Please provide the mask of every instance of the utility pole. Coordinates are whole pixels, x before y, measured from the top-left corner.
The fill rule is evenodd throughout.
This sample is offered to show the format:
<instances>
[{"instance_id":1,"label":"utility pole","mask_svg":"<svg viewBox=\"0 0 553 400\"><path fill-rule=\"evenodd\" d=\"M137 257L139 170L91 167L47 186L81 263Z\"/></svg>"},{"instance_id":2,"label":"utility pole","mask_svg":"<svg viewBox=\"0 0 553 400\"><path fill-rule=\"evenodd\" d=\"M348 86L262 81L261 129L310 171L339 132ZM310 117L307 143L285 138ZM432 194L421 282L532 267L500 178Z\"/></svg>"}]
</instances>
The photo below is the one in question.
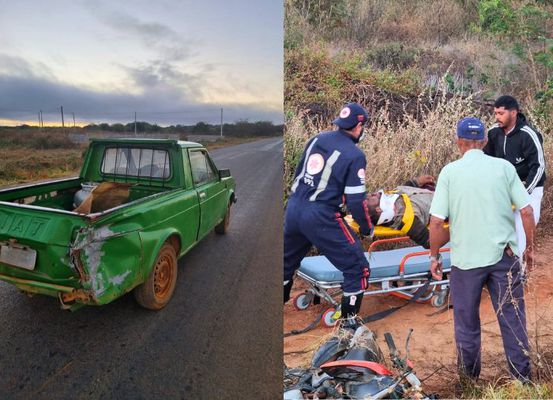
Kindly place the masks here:
<instances>
[{"instance_id":1,"label":"utility pole","mask_svg":"<svg viewBox=\"0 0 553 400\"><path fill-rule=\"evenodd\" d=\"M75 116L73 111L72 113L74 125L74 127L73 125L74 129L76 124L75 123Z\"/></svg>"},{"instance_id":2,"label":"utility pole","mask_svg":"<svg viewBox=\"0 0 553 400\"><path fill-rule=\"evenodd\" d=\"M38 125L39 129L41 126L41 124L40 117L41 119L40 112L39 110L38 117Z\"/></svg>"},{"instance_id":3,"label":"utility pole","mask_svg":"<svg viewBox=\"0 0 553 400\"><path fill-rule=\"evenodd\" d=\"M220 136L222 139L223 135L223 108L221 108L221 112L220 129Z\"/></svg>"},{"instance_id":4,"label":"utility pole","mask_svg":"<svg viewBox=\"0 0 553 400\"><path fill-rule=\"evenodd\" d=\"M64 119L63 106L61 106L61 111L62 125L62 129L63 133L65 133L64 124Z\"/></svg>"},{"instance_id":5,"label":"utility pole","mask_svg":"<svg viewBox=\"0 0 553 400\"><path fill-rule=\"evenodd\" d=\"M40 119L40 124L42 130L44 128L43 123L43 114L41 109L39 113Z\"/></svg>"},{"instance_id":6,"label":"utility pole","mask_svg":"<svg viewBox=\"0 0 553 400\"><path fill-rule=\"evenodd\" d=\"M136 138L137 134L137 114L135 110L134 117L135 115L134 122L134 135Z\"/></svg>"}]
</instances>

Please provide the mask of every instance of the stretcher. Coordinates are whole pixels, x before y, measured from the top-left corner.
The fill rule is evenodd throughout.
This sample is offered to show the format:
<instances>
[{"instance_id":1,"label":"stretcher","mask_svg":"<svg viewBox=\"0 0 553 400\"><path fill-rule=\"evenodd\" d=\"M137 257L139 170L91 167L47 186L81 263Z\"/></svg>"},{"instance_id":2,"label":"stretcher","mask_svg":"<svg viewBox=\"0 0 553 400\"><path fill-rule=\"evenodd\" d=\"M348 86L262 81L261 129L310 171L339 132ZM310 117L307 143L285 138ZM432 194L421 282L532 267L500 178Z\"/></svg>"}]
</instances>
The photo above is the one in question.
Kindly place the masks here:
<instances>
[{"instance_id":1,"label":"stretcher","mask_svg":"<svg viewBox=\"0 0 553 400\"><path fill-rule=\"evenodd\" d=\"M370 265L369 286L363 295L368 296L386 294L391 294L409 300L417 294L416 302L429 302L435 307L441 307L445 304L449 290L449 275L451 268L449 254L449 249L446 244L440 251L443 261L443 280L431 280L430 275L429 251L420 246L414 246L391 250L375 251L376 248L385 244L410 241L409 237L397 237L378 240L372 243L365 255ZM322 314L321 320L322 324L328 327L334 326L340 315L340 305L336 298L342 293L341 286L343 279L342 273L324 256L311 256L303 259L296 275L309 284L309 289L293 298L293 305L298 310L305 310L312 304L318 304L322 299L332 306ZM419 289L424 286L428 287L423 294L417 293Z\"/></svg>"}]
</instances>

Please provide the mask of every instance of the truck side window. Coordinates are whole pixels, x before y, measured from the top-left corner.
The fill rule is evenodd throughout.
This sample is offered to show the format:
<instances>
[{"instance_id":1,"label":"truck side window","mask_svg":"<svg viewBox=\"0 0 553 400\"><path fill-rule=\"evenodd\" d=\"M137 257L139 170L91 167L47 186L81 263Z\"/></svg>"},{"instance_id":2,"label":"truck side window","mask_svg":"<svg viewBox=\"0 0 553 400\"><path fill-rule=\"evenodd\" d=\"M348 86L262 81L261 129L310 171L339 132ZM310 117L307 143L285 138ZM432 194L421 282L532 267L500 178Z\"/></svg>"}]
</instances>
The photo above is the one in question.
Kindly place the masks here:
<instances>
[{"instance_id":1,"label":"truck side window","mask_svg":"<svg viewBox=\"0 0 553 400\"><path fill-rule=\"evenodd\" d=\"M193 181L196 186L204 184L214 180L216 176L204 152L200 150L194 150L190 152L190 160L192 172Z\"/></svg>"}]
</instances>

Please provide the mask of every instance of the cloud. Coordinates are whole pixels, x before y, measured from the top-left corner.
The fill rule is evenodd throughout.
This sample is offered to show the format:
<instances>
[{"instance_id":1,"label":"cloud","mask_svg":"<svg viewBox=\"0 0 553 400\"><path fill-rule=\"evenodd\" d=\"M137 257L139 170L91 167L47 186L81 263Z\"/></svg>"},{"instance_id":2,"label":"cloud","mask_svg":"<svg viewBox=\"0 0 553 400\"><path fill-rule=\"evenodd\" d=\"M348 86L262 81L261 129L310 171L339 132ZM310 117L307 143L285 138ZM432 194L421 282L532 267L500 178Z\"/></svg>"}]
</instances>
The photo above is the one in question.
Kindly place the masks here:
<instances>
[{"instance_id":1,"label":"cloud","mask_svg":"<svg viewBox=\"0 0 553 400\"><path fill-rule=\"evenodd\" d=\"M133 42L138 41L144 49L145 53L154 53L153 59L145 62L138 66L117 64L126 73L134 88L141 92L148 91L170 92L185 98L191 98L202 99L202 89L206 85L205 76L215 70L214 66L202 71L202 75L182 72L182 64L189 61L194 55L192 49L193 43L186 40L172 28L159 22L153 22L140 19L128 13L114 9L112 4L100 2L90 3L83 3L101 23L107 26L112 30L123 35Z\"/></svg>"},{"instance_id":2,"label":"cloud","mask_svg":"<svg viewBox=\"0 0 553 400\"><path fill-rule=\"evenodd\" d=\"M49 67L43 63L38 63L32 64L20 57L0 53L0 75L9 74L16 76L27 77L31 76L42 77L45 79L55 79L55 76Z\"/></svg>"},{"instance_id":3,"label":"cloud","mask_svg":"<svg viewBox=\"0 0 553 400\"><path fill-rule=\"evenodd\" d=\"M28 77L21 73L16 75L0 74L0 119L30 120L34 121L39 110L43 110L45 120L59 120L59 107L63 105L66 114L74 112L77 120L92 122L128 122L133 119L135 110L138 114L138 119L162 125L181 124L193 124L200 121L218 124L220 117L220 105L204 104L191 97L187 98L178 90L158 90L148 90L136 95L123 92L103 92L81 88L35 75L32 67L22 62L23 70L27 71ZM229 122L246 119L251 121L266 120L282 123L282 110L258 104L225 104L224 109L224 121ZM158 79L153 72L152 81ZM143 82L146 88L148 82Z\"/></svg>"},{"instance_id":4,"label":"cloud","mask_svg":"<svg viewBox=\"0 0 553 400\"><path fill-rule=\"evenodd\" d=\"M144 0L140 0L132 6L101 0L93 1L81 0L76 2L88 16L83 21L83 39L93 39L89 50L85 40L81 41L78 31L64 37L65 41L47 50L45 54L41 51L29 52L32 47L27 36L16 32L13 46L0 51L0 118L14 118L20 120L35 120L38 111L43 109L46 118L59 119L59 106L79 117L93 122L128 121L137 110L139 118L161 124L207 122L219 122L220 106L214 102L225 102L225 122L231 122L239 119L283 121L282 108L270 98L272 86L260 83L247 87L250 77L242 71L230 76L226 74L229 57L220 56L226 64L205 59L206 48L213 44L207 35L179 24L177 18L160 18L159 2L153 7ZM113 41L103 54L103 45L106 40ZM171 2L164 11L175 13ZM240 62L247 63L245 57L236 55ZM48 27L36 26L37 33ZM206 29L217 28L206 24ZM92 79L86 79L96 72ZM199 39L189 39L195 35ZM75 16L74 21L81 21ZM175 23L173 28L169 21Z\"/></svg>"},{"instance_id":5,"label":"cloud","mask_svg":"<svg viewBox=\"0 0 553 400\"><path fill-rule=\"evenodd\" d=\"M179 123L188 124L200 121L218 123L220 116L220 105L206 104L207 93L228 93L223 98L235 99L246 90L248 95L242 97L242 105L231 101L224 105L225 122L247 119L251 121L266 120L282 123L282 109L273 105L253 101L257 88L251 87L245 88L245 80L228 77L222 83L215 83L221 74L221 64L198 62L192 48L199 48L198 44L187 39L165 24L136 17L124 11L113 9L113 4L99 2L81 2L96 19L131 43L137 43L144 51L139 55L144 61L140 63L130 64L119 61L115 65L126 74L126 82L116 86L132 88L126 91L120 90L103 91L74 85L57 76L44 63L32 63L22 58L0 53L0 118L24 120L35 120L38 111L43 110L46 118L59 119L59 108L62 104L67 112L74 112L77 118L93 122L128 121L134 117L134 111L138 112L138 118L163 125ZM185 67L193 64L198 72L192 73Z\"/></svg>"},{"instance_id":6,"label":"cloud","mask_svg":"<svg viewBox=\"0 0 553 400\"><path fill-rule=\"evenodd\" d=\"M161 60L155 60L140 66L132 67L121 65L120 66L126 73L131 81L132 85L142 91L150 91L179 92L183 97L201 99L202 95L202 88L206 85L205 76L199 73L193 74L182 72L178 67L171 63Z\"/></svg>"},{"instance_id":7,"label":"cloud","mask_svg":"<svg viewBox=\"0 0 553 400\"><path fill-rule=\"evenodd\" d=\"M100 2L93 3L84 3L98 20L113 30L122 34L133 40L139 40L146 50L150 51L154 51L158 54L166 61L181 61L187 59L193 54L192 49L192 43L187 41L173 29L166 25L156 22L150 22L141 20L135 16L108 8Z\"/></svg>"}]
</instances>

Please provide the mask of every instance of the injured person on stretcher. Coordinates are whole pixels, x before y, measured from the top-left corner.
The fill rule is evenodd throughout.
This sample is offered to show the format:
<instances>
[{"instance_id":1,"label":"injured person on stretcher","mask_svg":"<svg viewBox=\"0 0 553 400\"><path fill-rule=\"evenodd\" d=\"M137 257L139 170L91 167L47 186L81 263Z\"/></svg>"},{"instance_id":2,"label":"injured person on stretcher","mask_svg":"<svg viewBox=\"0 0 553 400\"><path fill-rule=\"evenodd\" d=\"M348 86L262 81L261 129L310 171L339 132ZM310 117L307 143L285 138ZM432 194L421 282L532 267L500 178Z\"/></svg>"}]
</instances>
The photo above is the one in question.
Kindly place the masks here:
<instances>
[{"instance_id":1,"label":"injured person on stretcher","mask_svg":"<svg viewBox=\"0 0 553 400\"><path fill-rule=\"evenodd\" d=\"M423 175L417 178L412 179L392 190L387 191L383 190L373 193L367 193L367 204L370 217L375 227L375 236L378 236L378 227L387 227L407 236L413 241L427 249L429 248L429 233L428 226L430 218L429 212L434 193L435 185L435 181L433 177L428 175Z\"/></svg>"}]
</instances>

